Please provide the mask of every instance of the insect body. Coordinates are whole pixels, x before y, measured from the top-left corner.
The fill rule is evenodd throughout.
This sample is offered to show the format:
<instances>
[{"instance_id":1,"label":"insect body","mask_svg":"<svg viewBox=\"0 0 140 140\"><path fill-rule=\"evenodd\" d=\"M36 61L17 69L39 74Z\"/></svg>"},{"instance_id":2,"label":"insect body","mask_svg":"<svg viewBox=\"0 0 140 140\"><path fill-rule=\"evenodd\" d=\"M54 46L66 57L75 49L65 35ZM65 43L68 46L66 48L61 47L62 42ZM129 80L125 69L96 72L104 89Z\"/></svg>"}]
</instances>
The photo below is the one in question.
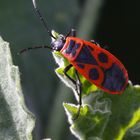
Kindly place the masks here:
<instances>
[{"instance_id":1,"label":"insect body","mask_svg":"<svg viewBox=\"0 0 140 140\"><path fill-rule=\"evenodd\" d=\"M103 90L109 93L113 94L117 94L123 92L128 82L128 75L126 70L122 63L114 56L111 53L104 49L100 47L95 43L90 42L74 37L68 37L67 36L66 41L63 47L60 51L63 55L66 59L67 58L74 68L89 81L99 87Z\"/></svg>"},{"instance_id":2,"label":"insect body","mask_svg":"<svg viewBox=\"0 0 140 140\"><path fill-rule=\"evenodd\" d=\"M65 39L62 37L52 43L54 49L61 52L61 53L70 63L68 71L72 66L82 75L90 82L94 84L98 87L107 92L113 94L118 94L123 92L128 82L128 75L126 70L122 63L114 56L109 52L106 50L102 48L96 43L89 42L75 37L70 36ZM70 76L69 79L71 80Z\"/></svg>"},{"instance_id":3,"label":"insect body","mask_svg":"<svg viewBox=\"0 0 140 140\"><path fill-rule=\"evenodd\" d=\"M65 76L75 85L75 90L77 93L79 97L79 106L80 104L77 115L76 119L79 116L81 104L82 104L81 98L82 88L82 84L79 75L79 73L83 76L90 82L94 84L102 90L111 94L118 94L123 92L128 82L128 75L126 70L122 63L114 56L111 53L104 49L99 46L96 42L92 41L87 41L80 39L76 37L76 31L72 29L70 31L66 36L62 35L54 36L52 32L49 29L38 8L37 7L35 0L33 0L33 4L36 11L39 16L40 19L47 30L49 34L53 39L52 44L51 42L51 47L44 45L46 46L39 46L27 48L20 51L20 53L21 53L27 50L41 48L48 48L52 50L53 51L59 51L62 55L62 56L66 58L70 63L69 65L65 67L64 72ZM75 73L76 77L74 80L69 74L68 76L68 72L72 66L73 67L75 68Z\"/></svg>"}]
</instances>

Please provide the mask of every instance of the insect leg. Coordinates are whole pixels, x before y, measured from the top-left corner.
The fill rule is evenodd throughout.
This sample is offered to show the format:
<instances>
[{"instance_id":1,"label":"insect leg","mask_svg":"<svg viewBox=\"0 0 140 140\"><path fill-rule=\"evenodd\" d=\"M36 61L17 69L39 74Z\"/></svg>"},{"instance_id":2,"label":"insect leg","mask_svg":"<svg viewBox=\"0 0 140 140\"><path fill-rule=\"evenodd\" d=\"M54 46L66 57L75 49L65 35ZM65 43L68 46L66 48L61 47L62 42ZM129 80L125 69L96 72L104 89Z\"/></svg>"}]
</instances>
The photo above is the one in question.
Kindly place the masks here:
<instances>
[{"instance_id":1,"label":"insect leg","mask_svg":"<svg viewBox=\"0 0 140 140\"><path fill-rule=\"evenodd\" d=\"M66 66L64 70L64 73L67 78L75 85L76 85L76 80L75 80L68 75L67 73L73 65L71 64L67 66Z\"/></svg>"},{"instance_id":2,"label":"insect leg","mask_svg":"<svg viewBox=\"0 0 140 140\"><path fill-rule=\"evenodd\" d=\"M98 46L99 47L101 46L94 40L90 40L90 42ZM103 49L107 50L109 47L106 45L102 47Z\"/></svg>"},{"instance_id":3,"label":"insect leg","mask_svg":"<svg viewBox=\"0 0 140 140\"><path fill-rule=\"evenodd\" d=\"M67 66L66 66L64 70L64 73L67 78L75 85L75 90L78 94L78 90L77 81L69 76L67 73L73 65L71 64Z\"/></svg>"},{"instance_id":4,"label":"insect leg","mask_svg":"<svg viewBox=\"0 0 140 140\"><path fill-rule=\"evenodd\" d=\"M69 29L71 30L67 33L66 38L69 36L76 37L76 30L72 28L73 29Z\"/></svg>"},{"instance_id":5,"label":"insect leg","mask_svg":"<svg viewBox=\"0 0 140 140\"><path fill-rule=\"evenodd\" d=\"M94 40L90 40L90 42L98 46L100 45Z\"/></svg>"},{"instance_id":6,"label":"insect leg","mask_svg":"<svg viewBox=\"0 0 140 140\"><path fill-rule=\"evenodd\" d=\"M80 111L82 103L82 84L79 76L77 70L76 71L76 76L77 80L78 92L77 93L79 97L79 103L78 101L79 106L78 109L77 114L73 120L75 120L79 117L80 113Z\"/></svg>"},{"instance_id":7,"label":"insect leg","mask_svg":"<svg viewBox=\"0 0 140 140\"><path fill-rule=\"evenodd\" d=\"M71 36L76 37L76 30L75 29L71 29Z\"/></svg>"},{"instance_id":8,"label":"insect leg","mask_svg":"<svg viewBox=\"0 0 140 140\"><path fill-rule=\"evenodd\" d=\"M79 76L77 70L75 72L76 76L76 80L70 77L67 73L73 65L71 64L69 65L64 69L64 73L67 78L75 85L75 89L79 97L79 102L78 100L79 107L77 113L77 114L74 118L73 120L75 120L79 117L80 113L80 111L82 103L82 95L81 97L82 93L82 84Z\"/></svg>"}]
</instances>

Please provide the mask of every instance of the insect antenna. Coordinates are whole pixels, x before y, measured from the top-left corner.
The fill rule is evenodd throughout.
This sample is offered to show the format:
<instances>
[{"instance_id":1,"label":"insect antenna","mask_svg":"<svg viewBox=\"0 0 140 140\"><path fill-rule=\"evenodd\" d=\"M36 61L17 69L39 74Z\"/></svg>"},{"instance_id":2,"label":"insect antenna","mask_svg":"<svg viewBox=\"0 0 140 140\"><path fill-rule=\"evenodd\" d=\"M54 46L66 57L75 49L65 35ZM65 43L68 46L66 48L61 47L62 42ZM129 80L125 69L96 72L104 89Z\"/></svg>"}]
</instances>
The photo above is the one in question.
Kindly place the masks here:
<instances>
[{"instance_id":1,"label":"insect antenna","mask_svg":"<svg viewBox=\"0 0 140 140\"><path fill-rule=\"evenodd\" d=\"M52 33L51 32L51 31L48 27L47 23L43 17L40 11L37 6L36 1L37 0L32 0L33 5L35 10L39 17L42 23L47 31L49 35L55 39L57 38L55 37L54 37Z\"/></svg>"},{"instance_id":2,"label":"insect antenna","mask_svg":"<svg viewBox=\"0 0 140 140\"><path fill-rule=\"evenodd\" d=\"M44 45L45 46L37 46L25 48L21 50L20 51L18 54L19 55L27 51L35 49L46 48L53 50L54 49L48 46Z\"/></svg>"}]
</instances>

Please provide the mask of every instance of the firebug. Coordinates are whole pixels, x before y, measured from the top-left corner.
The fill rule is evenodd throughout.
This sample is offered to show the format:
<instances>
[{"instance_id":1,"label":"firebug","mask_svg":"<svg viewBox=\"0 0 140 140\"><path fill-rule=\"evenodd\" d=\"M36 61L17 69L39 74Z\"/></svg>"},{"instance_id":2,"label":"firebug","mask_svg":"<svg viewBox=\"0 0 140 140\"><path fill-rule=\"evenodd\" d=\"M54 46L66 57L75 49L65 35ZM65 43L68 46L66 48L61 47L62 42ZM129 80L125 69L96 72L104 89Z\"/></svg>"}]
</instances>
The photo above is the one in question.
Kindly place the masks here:
<instances>
[{"instance_id":1,"label":"firebug","mask_svg":"<svg viewBox=\"0 0 140 140\"><path fill-rule=\"evenodd\" d=\"M79 97L79 104L78 117L82 103L81 99L82 85L79 75L80 74L85 77L88 81L94 84L102 90L108 93L113 94L118 94L122 93L125 89L128 83L128 75L127 71L122 63L113 55L108 51L104 49L97 43L93 40L89 41L86 41L76 37L76 30L72 29L71 29L69 33L65 36L61 34L56 38L52 33L48 27L47 24L43 18L36 4L36 0L33 0L33 4L36 11L39 16L40 19L47 30L49 34L53 39L53 40L50 45L51 47L44 45L46 46L39 46L26 48L20 51L20 53L22 53L26 51L31 49L44 48L48 48L52 50L53 51L59 51L62 55L62 56L68 60L70 64L64 68L64 74L75 86L75 90L77 93ZM68 75L68 72L73 66L75 69L76 78L75 79Z\"/></svg>"}]
</instances>

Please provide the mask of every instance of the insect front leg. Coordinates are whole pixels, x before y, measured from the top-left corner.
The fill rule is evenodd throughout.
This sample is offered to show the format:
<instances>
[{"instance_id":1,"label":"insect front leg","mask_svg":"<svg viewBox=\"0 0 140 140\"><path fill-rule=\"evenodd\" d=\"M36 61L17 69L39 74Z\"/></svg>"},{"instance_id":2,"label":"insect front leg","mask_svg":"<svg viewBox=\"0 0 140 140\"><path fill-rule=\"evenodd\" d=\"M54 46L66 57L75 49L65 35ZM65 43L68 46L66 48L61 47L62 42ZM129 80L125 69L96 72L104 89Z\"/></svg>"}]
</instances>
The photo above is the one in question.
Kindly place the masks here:
<instances>
[{"instance_id":1,"label":"insect front leg","mask_svg":"<svg viewBox=\"0 0 140 140\"><path fill-rule=\"evenodd\" d=\"M66 66L64 70L64 73L67 78L74 84L75 88L75 90L79 96L78 91L77 81L69 76L67 73L70 69L71 68L74 66L71 64L67 66Z\"/></svg>"},{"instance_id":2,"label":"insect front leg","mask_svg":"<svg viewBox=\"0 0 140 140\"><path fill-rule=\"evenodd\" d=\"M77 70L75 72L76 76L76 80L70 77L67 73L70 69L72 66L71 64L69 65L64 69L64 73L67 78L75 85L75 89L79 97L79 101L78 102L79 106L77 114L74 118L73 120L76 120L79 116L82 103L82 95L81 97L82 93L82 84L79 76Z\"/></svg>"},{"instance_id":3,"label":"insect front leg","mask_svg":"<svg viewBox=\"0 0 140 140\"><path fill-rule=\"evenodd\" d=\"M82 84L78 73L76 69L76 74L77 84L79 88L78 94L79 96L79 105L83 104L82 103L81 99L82 89Z\"/></svg>"},{"instance_id":4,"label":"insect front leg","mask_svg":"<svg viewBox=\"0 0 140 140\"><path fill-rule=\"evenodd\" d=\"M73 120L75 120L79 117L80 113L80 111L82 103L82 84L79 76L77 70L76 71L76 76L78 89L79 102L79 106L78 109L77 114Z\"/></svg>"},{"instance_id":5,"label":"insect front leg","mask_svg":"<svg viewBox=\"0 0 140 140\"><path fill-rule=\"evenodd\" d=\"M71 67L72 69L72 64L71 64L67 66L66 66L64 70L64 73L67 78L75 85L76 85L76 80L70 77L67 73L70 69Z\"/></svg>"}]
</instances>

